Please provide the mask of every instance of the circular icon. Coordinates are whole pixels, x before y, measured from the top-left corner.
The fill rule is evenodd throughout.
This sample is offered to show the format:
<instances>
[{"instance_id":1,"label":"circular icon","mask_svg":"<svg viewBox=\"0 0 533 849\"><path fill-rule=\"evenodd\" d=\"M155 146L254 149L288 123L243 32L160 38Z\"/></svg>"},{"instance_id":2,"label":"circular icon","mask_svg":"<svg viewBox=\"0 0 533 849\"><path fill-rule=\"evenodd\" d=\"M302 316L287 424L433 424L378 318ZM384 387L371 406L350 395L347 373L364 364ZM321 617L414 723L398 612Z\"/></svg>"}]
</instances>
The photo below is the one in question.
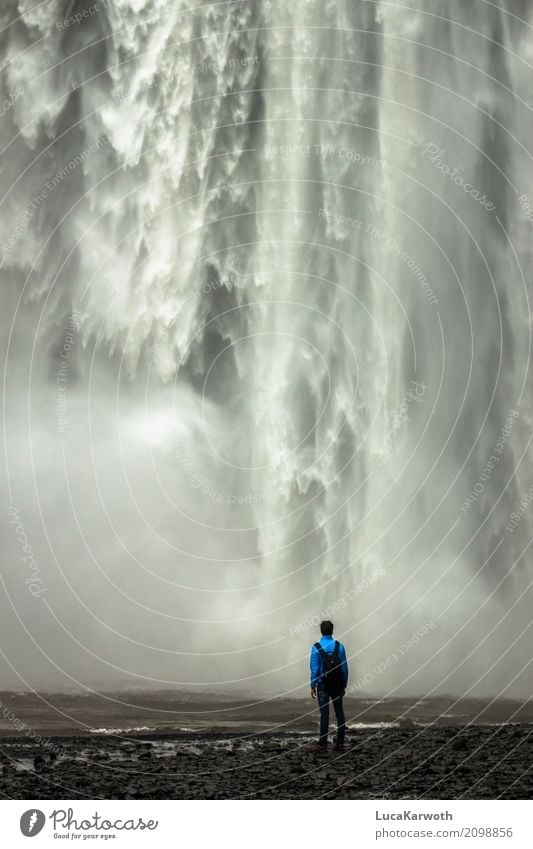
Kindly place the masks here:
<instances>
[{"instance_id":1,"label":"circular icon","mask_svg":"<svg viewBox=\"0 0 533 849\"><path fill-rule=\"evenodd\" d=\"M46 819L45 815L41 810L35 809L30 809L23 813L20 819L20 828L23 835L27 837L32 837L37 835L43 829Z\"/></svg>"}]
</instances>

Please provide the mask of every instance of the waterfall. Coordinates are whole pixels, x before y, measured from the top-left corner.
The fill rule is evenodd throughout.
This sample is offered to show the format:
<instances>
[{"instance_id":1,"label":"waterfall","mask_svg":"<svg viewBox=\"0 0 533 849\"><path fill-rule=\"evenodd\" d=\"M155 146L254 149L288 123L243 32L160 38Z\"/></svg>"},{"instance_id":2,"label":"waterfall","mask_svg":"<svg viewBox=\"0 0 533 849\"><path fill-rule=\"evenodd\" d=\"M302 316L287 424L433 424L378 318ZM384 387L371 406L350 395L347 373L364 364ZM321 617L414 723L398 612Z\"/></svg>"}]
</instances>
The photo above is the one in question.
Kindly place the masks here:
<instances>
[{"instance_id":1,"label":"waterfall","mask_svg":"<svg viewBox=\"0 0 533 849\"><path fill-rule=\"evenodd\" d=\"M427 11L416 2L233 0L206 5L194 0L101 0L92 4L8 0L0 14L3 64L0 131L2 355L4 366L4 533L1 682L15 687L192 687L300 694L307 682L307 655L320 617L332 618L348 650L356 695L441 694L520 696L530 692L530 619L532 562L530 315L533 173L531 154L532 10L521 0L475 4L438 0Z\"/></svg>"}]
</instances>

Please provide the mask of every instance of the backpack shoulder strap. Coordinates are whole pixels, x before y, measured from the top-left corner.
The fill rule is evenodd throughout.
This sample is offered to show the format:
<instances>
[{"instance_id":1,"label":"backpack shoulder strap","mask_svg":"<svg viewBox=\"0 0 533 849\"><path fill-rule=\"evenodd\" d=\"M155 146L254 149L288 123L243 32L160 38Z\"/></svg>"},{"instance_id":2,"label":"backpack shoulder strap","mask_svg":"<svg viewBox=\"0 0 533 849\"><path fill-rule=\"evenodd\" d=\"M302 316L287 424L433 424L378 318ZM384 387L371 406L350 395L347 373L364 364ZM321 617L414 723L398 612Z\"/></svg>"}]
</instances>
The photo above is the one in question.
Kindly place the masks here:
<instances>
[{"instance_id":1,"label":"backpack shoulder strap","mask_svg":"<svg viewBox=\"0 0 533 849\"><path fill-rule=\"evenodd\" d=\"M334 659L337 660L339 656L340 649L340 645L338 641L335 641L335 644L333 654Z\"/></svg>"},{"instance_id":2,"label":"backpack shoulder strap","mask_svg":"<svg viewBox=\"0 0 533 849\"><path fill-rule=\"evenodd\" d=\"M315 648L317 649L322 658L326 657L327 655L320 643L318 642L314 644Z\"/></svg>"}]
</instances>

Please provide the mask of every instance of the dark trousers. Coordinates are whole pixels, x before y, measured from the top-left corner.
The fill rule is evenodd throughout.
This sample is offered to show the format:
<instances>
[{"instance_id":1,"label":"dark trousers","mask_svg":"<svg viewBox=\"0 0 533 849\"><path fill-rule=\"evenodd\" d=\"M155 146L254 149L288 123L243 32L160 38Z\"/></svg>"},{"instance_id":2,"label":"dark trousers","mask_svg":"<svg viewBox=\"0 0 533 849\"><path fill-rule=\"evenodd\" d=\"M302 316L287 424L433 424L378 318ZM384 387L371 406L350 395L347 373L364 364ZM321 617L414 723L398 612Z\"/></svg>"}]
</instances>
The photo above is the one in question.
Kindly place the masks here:
<instances>
[{"instance_id":1,"label":"dark trousers","mask_svg":"<svg viewBox=\"0 0 533 849\"><path fill-rule=\"evenodd\" d=\"M320 732L319 743L322 745L327 745L327 741L329 722L329 702L332 701L337 721L337 743L340 744L344 743L345 735L345 717L343 707L343 696L341 695L332 698L323 688L317 687L317 698L320 709Z\"/></svg>"}]
</instances>

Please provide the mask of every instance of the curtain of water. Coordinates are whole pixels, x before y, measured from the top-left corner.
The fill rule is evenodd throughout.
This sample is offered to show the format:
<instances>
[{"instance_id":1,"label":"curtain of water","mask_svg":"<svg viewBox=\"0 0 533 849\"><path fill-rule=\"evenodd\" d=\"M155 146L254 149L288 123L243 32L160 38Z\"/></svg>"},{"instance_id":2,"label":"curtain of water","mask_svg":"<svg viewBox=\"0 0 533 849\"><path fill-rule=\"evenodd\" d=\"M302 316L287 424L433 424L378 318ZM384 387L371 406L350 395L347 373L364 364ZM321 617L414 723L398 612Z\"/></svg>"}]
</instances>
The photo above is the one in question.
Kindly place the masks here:
<instances>
[{"instance_id":1,"label":"curtain of water","mask_svg":"<svg viewBox=\"0 0 533 849\"><path fill-rule=\"evenodd\" d=\"M531 410L529 334L531 154L531 31L526 3L438 2L432 5L298 0L217 3L124 0L93 5L86 16L62 2L6 4L1 13L3 114L0 126L2 190L2 336L5 361L5 499L16 512L34 559L23 561L12 512L6 519L5 681L35 685L170 686L187 684L296 692L305 681L308 645L317 635L308 625L327 612L350 650L354 677L368 676L362 692L461 692L517 694L527 690L531 516L526 507Z\"/></svg>"}]
</instances>

